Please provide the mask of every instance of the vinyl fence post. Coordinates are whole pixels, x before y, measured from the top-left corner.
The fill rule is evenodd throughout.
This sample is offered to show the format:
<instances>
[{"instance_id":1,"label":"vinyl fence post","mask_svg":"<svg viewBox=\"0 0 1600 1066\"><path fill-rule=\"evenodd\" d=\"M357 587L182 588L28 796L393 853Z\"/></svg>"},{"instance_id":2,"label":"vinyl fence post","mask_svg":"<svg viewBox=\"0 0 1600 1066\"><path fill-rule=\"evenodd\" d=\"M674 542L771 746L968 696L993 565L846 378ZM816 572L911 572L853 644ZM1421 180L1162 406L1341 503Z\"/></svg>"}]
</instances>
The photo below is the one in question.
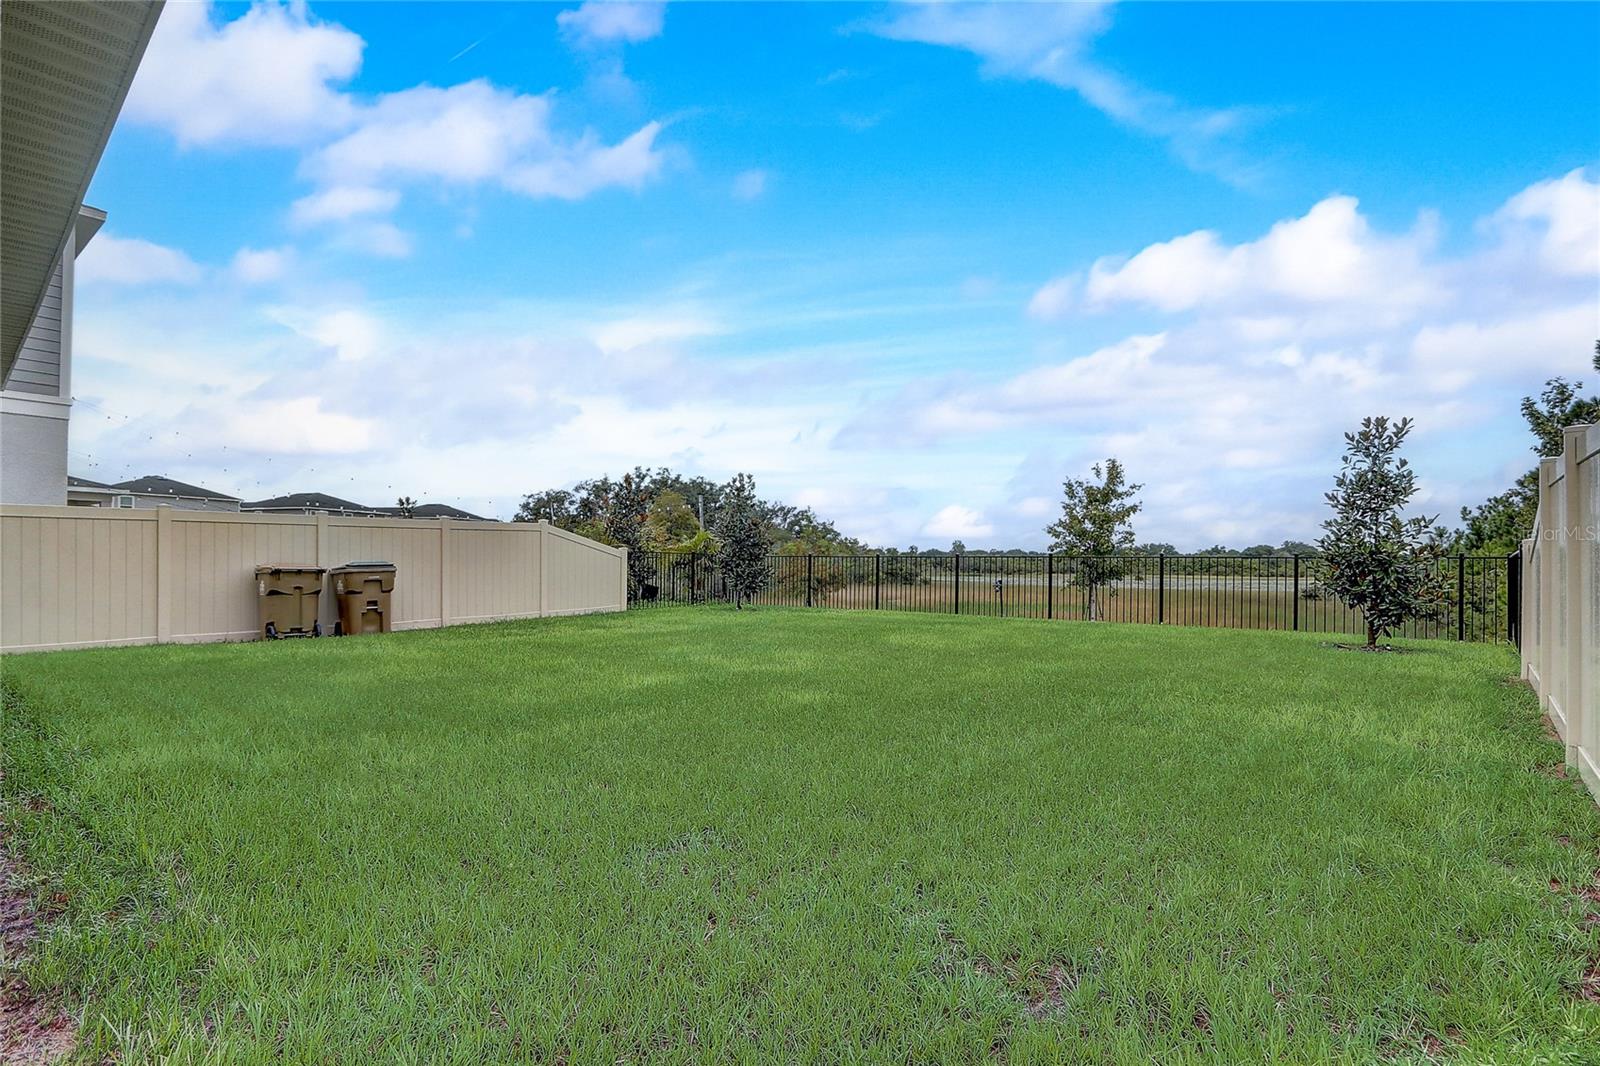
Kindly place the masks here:
<instances>
[{"instance_id":1,"label":"vinyl fence post","mask_svg":"<svg viewBox=\"0 0 1600 1066\"><path fill-rule=\"evenodd\" d=\"M959 615L960 611L960 594L961 590L960 579L960 554L954 555L954 613Z\"/></svg>"},{"instance_id":2,"label":"vinyl fence post","mask_svg":"<svg viewBox=\"0 0 1600 1066\"><path fill-rule=\"evenodd\" d=\"M1465 554L1457 556L1457 582L1456 589L1457 611L1457 641L1465 641Z\"/></svg>"},{"instance_id":3,"label":"vinyl fence post","mask_svg":"<svg viewBox=\"0 0 1600 1066\"><path fill-rule=\"evenodd\" d=\"M1046 614L1047 620L1053 618L1053 552L1047 552L1046 561Z\"/></svg>"},{"instance_id":4,"label":"vinyl fence post","mask_svg":"<svg viewBox=\"0 0 1600 1066\"><path fill-rule=\"evenodd\" d=\"M813 555L809 554L806 557L806 583L805 606L809 607L813 607Z\"/></svg>"},{"instance_id":5,"label":"vinyl fence post","mask_svg":"<svg viewBox=\"0 0 1600 1066\"><path fill-rule=\"evenodd\" d=\"M873 610L881 609L881 562L882 556L881 553L874 556L874 587Z\"/></svg>"},{"instance_id":6,"label":"vinyl fence post","mask_svg":"<svg viewBox=\"0 0 1600 1066\"><path fill-rule=\"evenodd\" d=\"M156 549L156 605L157 643L169 643L172 633L174 575L176 570L176 560L173 546L172 509L169 505L160 505L156 508L157 526Z\"/></svg>"},{"instance_id":7,"label":"vinyl fence post","mask_svg":"<svg viewBox=\"0 0 1600 1066\"><path fill-rule=\"evenodd\" d=\"M1295 631L1299 631L1300 611L1300 556L1296 554L1293 560L1293 578L1292 599L1293 621L1292 626Z\"/></svg>"}]
</instances>

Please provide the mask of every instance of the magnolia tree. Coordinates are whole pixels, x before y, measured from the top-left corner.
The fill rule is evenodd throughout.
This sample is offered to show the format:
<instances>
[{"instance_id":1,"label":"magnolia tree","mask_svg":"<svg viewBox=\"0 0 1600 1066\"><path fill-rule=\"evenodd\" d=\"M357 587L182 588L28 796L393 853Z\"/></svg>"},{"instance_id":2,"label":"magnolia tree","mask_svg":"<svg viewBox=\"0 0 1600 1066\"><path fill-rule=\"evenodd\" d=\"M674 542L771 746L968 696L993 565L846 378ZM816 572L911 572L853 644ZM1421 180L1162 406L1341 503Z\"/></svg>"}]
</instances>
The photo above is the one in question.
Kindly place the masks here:
<instances>
[{"instance_id":1,"label":"magnolia tree","mask_svg":"<svg viewBox=\"0 0 1600 1066\"><path fill-rule=\"evenodd\" d=\"M644 528L650 503L645 479L638 470L624 475L609 485L600 498L599 531L603 540L627 550L628 587L630 600L638 600L653 594L648 591L657 581L657 573L652 560L645 550Z\"/></svg>"},{"instance_id":2,"label":"magnolia tree","mask_svg":"<svg viewBox=\"0 0 1600 1066\"><path fill-rule=\"evenodd\" d=\"M719 542L717 560L738 608L766 585L769 575L766 558L771 550L771 538L755 493L754 480L750 475L739 473L724 488L716 535Z\"/></svg>"},{"instance_id":3,"label":"magnolia tree","mask_svg":"<svg viewBox=\"0 0 1600 1066\"><path fill-rule=\"evenodd\" d=\"M1437 617L1446 602L1446 583L1438 562L1444 550L1443 533L1432 518L1420 516L1404 517L1402 513L1417 491L1415 470L1398 454L1413 425L1407 418L1391 423L1386 417L1365 418L1358 432L1345 434L1346 452L1333 490L1325 496L1335 515L1322 524L1326 532L1318 544L1329 567L1324 589L1363 613L1366 624L1368 650L1376 649L1379 641L1409 620Z\"/></svg>"},{"instance_id":4,"label":"magnolia tree","mask_svg":"<svg viewBox=\"0 0 1600 1066\"><path fill-rule=\"evenodd\" d=\"M1124 468L1116 458L1092 466L1092 479L1067 479L1063 486L1062 517L1047 528L1052 550L1078 557L1073 560L1072 583L1087 590L1087 618L1092 621L1099 617L1097 602L1099 589L1124 576L1127 572L1126 563L1118 557L1130 551L1134 544L1134 534L1129 523L1142 506L1134 498L1142 485L1126 483Z\"/></svg>"}]
</instances>

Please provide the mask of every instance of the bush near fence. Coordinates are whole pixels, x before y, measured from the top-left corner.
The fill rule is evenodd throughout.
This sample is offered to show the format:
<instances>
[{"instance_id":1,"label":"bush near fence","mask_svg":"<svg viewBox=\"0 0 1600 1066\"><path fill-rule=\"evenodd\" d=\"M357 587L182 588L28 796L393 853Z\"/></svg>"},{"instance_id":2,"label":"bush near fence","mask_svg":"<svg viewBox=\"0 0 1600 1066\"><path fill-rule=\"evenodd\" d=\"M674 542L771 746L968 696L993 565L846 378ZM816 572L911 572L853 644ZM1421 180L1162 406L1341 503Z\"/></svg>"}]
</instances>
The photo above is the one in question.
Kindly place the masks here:
<instances>
[{"instance_id":1,"label":"bush near fence","mask_svg":"<svg viewBox=\"0 0 1600 1066\"><path fill-rule=\"evenodd\" d=\"M914 555L877 553L846 556L768 556L769 582L752 602L768 605L916 611L1070 620L1087 618L1088 589L1079 581L1085 559L1066 555ZM1124 576L1098 590L1097 612L1103 620L1365 635L1361 614L1325 592L1326 564L1316 556L1117 555ZM1447 607L1433 617L1412 621L1399 636L1507 643L1515 637L1511 566L1504 556L1453 556L1439 561L1451 595ZM729 596L713 556L670 552L643 552L650 576L631 591L635 606L726 602Z\"/></svg>"},{"instance_id":2,"label":"bush near fence","mask_svg":"<svg viewBox=\"0 0 1600 1066\"><path fill-rule=\"evenodd\" d=\"M1566 747L1566 764L1574 769L1594 797L1600 801L1600 425L1578 425L1563 430L1563 455L1542 459L1539 470L1539 503L1533 534L1516 554L1521 590L1520 640L1523 676L1539 694L1541 704Z\"/></svg>"}]
</instances>

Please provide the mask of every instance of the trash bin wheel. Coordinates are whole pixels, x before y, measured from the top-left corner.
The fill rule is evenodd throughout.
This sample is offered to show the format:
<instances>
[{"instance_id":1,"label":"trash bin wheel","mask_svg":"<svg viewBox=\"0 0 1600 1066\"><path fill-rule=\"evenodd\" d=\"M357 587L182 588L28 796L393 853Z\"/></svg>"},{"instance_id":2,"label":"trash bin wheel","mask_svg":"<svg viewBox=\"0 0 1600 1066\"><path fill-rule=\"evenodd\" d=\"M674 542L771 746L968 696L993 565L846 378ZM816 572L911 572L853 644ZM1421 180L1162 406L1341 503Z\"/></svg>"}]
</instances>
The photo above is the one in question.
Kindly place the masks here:
<instances>
[{"instance_id":1,"label":"trash bin wheel","mask_svg":"<svg viewBox=\"0 0 1600 1066\"><path fill-rule=\"evenodd\" d=\"M265 626L265 635L267 639L279 639L279 635L275 623L269 621Z\"/></svg>"},{"instance_id":2,"label":"trash bin wheel","mask_svg":"<svg viewBox=\"0 0 1600 1066\"><path fill-rule=\"evenodd\" d=\"M343 631L342 621L335 621L333 629L333 635L336 637L344 636Z\"/></svg>"}]
</instances>

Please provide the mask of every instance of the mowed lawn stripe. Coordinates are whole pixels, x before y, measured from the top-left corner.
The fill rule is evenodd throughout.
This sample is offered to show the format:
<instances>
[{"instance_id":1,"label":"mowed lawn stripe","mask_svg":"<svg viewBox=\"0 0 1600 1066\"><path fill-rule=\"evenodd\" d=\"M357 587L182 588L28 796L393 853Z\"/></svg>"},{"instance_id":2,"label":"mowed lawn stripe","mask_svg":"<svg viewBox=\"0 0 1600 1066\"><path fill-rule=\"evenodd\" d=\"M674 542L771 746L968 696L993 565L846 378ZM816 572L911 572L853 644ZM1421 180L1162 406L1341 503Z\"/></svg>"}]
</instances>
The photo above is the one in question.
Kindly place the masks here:
<instances>
[{"instance_id":1,"label":"mowed lawn stripe","mask_svg":"<svg viewBox=\"0 0 1600 1066\"><path fill-rule=\"evenodd\" d=\"M695 608L284 644L126 649L7 658L5 790L16 843L62 911L29 974L84 1007L89 1052L249 1061L1186 1061L1369 1061L1376 1056L1589 1062L1600 1041L1600 1008L1576 995L1600 939L1580 893L1598 862L1600 817L1579 789L1545 771L1560 760L1505 648L1418 641L1396 656L1339 651L1312 635L802 610Z\"/></svg>"}]
</instances>

